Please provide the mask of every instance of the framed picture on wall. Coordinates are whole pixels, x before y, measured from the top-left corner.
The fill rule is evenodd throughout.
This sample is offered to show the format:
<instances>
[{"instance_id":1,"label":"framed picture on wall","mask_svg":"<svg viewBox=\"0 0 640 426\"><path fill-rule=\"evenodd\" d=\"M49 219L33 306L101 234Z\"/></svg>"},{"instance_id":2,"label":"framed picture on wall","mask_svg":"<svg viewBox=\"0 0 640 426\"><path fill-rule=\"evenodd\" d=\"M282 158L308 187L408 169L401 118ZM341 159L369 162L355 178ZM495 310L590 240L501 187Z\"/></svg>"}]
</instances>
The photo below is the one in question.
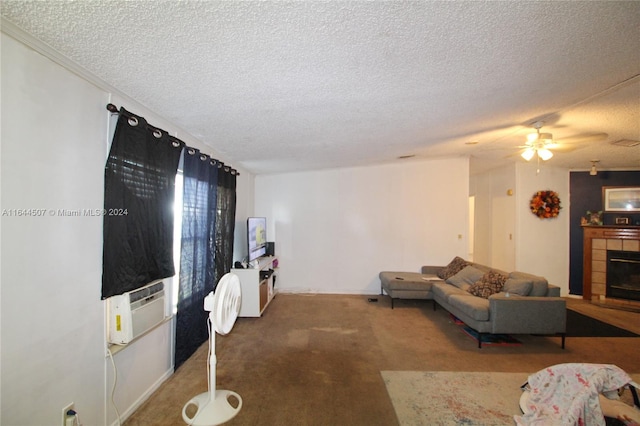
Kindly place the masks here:
<instances>
[{"instance_id":1,"label":"framed picture on wall","mask_svg":"<svg viewBox=\"0 0 640 426\"><path fill-rule=\"evenodd\" d=\"M640 212L640 187L610 187L603 187L603 204L605 212Z\"/></svg>"}]
</instances>

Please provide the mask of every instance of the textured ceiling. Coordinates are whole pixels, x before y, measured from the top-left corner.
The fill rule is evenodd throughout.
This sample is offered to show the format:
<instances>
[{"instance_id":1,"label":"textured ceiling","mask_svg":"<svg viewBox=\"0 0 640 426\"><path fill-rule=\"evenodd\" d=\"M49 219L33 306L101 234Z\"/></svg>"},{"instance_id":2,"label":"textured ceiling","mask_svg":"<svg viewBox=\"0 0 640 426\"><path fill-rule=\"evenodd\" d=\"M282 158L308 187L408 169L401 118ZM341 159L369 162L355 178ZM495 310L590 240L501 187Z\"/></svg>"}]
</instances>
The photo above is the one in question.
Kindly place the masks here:
<instances>
[{"instance_id":1,"label":"textured ceiling","mask_svg":"<svg viewBox=\"0 0 640 426\"><path fill-rule=\"evenodd\" d=\"M365 165L396 161L399 156L414 155L418 158L470 155L473 173L521 159L517 154L535 120L544 120L543 131L553 133L555 140L575 149L556 153L549 165L588 170L591 159L600 159L600 169L640 169L640 147L621 147L610 144L621 139L640 140L640 2L402 2L380 1L363 2L143 1L1 1L2 17L142 104L202 140L215 151L255 174Z\"/></svg>"}]
</instances>

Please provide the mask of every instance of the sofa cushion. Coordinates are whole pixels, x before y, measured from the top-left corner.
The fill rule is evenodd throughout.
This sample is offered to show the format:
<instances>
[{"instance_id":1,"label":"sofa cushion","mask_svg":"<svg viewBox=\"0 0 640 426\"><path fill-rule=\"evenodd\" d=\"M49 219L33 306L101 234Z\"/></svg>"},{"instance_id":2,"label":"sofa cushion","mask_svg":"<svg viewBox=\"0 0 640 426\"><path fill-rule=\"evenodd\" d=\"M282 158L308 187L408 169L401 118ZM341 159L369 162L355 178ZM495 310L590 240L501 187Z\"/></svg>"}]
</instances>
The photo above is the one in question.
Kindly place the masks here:
<instances>
[{"instance_id":1,"label":"sofa cushion","mask_svg":"<svg viewBox=\"0 0 640 426\"><path fill-rule=\"evenodd\" d=\"M532 282L532 288L529 294L531 296L538 297L547 295L548 282L546 278L523 272L515 271L510 273L509 277L511 278L528 280Z\"/></svg>"},{"instance_id":2,"label":"sofa cushion","mask_svg":"<svg viewBox=\"0 0 640 426\"><path fill-rule=\"evenodd\" d=\"M484 272L478 269L473 266L467 266L454 275L445 280L446 282L459 288L463 290L468 290L469 286L480 280L483 276Z\"/></svg>"},{"instance_id":3,"label":"sofa cushion","mask_svg":"<svg viewBox=\"0 0 640 426\"><path fill-rule=\"evenodd\" d=\"M431 290L432 283L431 278L440 281L439 278L426 276L420 273L406 272L396 272L384 271L379 274L383 287L388 290L404 290L427 291Z\"/></svg>"},{"instance_id":4,"label":"sofa cushion","mask_svg":"<svg viewBox=\"0 0 640 426\"><path fill-rule=\"evenodd\" d=\"M469 295L466 291L454 286L441 281L440 282L434 283L431 289L436 300L441 300L447 302L451 295Z\"/></svg>"},{"instance_id":5,"label":"sofa cushion","mask_svg":"<svg viewBox=\"0 0 640 426\"><path fill-rule=\"evenodd\" d=\"M505 283L502 291L505 292L522 296L528 296L532 289L533 285L532 281L523 279L508 278Z\"/></svg>"},{"instance_id":6,"label":"sofa cushion","mask_svg":"<svg viewBox=\"0 0 640 426\"><path fill-rule=\"evenodd\" d=\"M468 265L467 261L457 256L456 256L448 265L437 273L438 277L446 280L460 271Z\"/></svg>"},{"instance_id":7,"label":"sofa cushion","mask_svg":"<svg viewBox=\"0 0 640 426\"><path fill-rule=\"evenodd\" d=\"M488 272L495 269L483 264L472 262L468 262L468 264L480 270L484 273Z\"/></svg>"},{"instance_id":8,"label":"sofa cushion","mask_svg":"<svg viewBox=\"0 0 640 426\"><path fill-rule=\"evenodd\" d=\"M473 295L487 299L491 295L501 291L508 277L495 271L486 272L481 279L469 287L468 292Z\"/></svg>"},{"instance_id":9,"label":"sofa cushion","mask_svg":"<svg viewBox=\"0 0 640 426\"><path fill-rule=\"evenodd\" d=\"M489 307L490 303L488 299L470 296L468 293L463 295L459 294L450 295L448 302L451 306L458 309L471 318L478 321L489 321Z\"/></svg>"}]
</instances>

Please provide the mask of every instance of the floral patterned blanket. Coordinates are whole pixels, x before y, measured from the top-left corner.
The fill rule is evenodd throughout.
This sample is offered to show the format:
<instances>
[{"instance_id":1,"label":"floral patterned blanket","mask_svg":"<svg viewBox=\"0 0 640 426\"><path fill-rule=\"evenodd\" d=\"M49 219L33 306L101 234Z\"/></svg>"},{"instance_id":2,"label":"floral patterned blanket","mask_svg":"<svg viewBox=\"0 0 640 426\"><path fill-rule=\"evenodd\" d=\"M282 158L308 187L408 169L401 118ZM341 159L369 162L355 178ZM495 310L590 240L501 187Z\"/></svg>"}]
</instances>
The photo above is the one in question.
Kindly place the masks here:
<instances>
[{"instance_id":1,"label":"floral patterned blanket","mask_svg":"<svg viewBox=\"0 0 640 426\"><path fill-rule=\"evenodd\" d=\"M631 377L615 365L579 363L568 363L548 367L528 377L530 395L522 416L514 416L517 425L547 425L551 424L574 425L604 426L605 422L600 405L598 394L600 393L609 398L616 398L618 389L632 381Z\"/></svg>"}]
</instances>

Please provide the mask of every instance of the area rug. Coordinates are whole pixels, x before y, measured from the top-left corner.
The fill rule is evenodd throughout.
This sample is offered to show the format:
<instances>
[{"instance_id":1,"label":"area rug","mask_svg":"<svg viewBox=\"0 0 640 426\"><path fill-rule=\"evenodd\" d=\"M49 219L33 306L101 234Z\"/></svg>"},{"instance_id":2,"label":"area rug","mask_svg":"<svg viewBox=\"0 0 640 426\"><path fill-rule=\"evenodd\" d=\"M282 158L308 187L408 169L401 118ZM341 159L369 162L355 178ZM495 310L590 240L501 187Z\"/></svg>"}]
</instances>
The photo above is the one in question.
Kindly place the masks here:
<instances>
[{"instance_id":1,"label":"area rug","mask_svg":"<svg viewBox=\"0 0 640 426\"><path fill-rule=\"evenodd\" d=\"M522 393L520 388L535 371L519 373L485 372L436 372L414 371L380 371L400 426L435 425L445 426L452 425L481 426L494 425L514 425L513 415L521 415L519 400ZM635 382L640 382L640 374L629 374Z\"/></svg>"},{"instance_id":2,"label":"area rug","mask_svg":"<svg viewBox=\"0 0 640 426\"><path fill-rule=\"evenodd\" d=\"M567 324L566 333L567 337L640 337L640 335L606 323L569 309L567 309Z\"/></svg>"},{"instance_id":3,"label":"area rug","mask_svg":"<svg viewBox=\"0 0 640 426\"><path fill-rule=\"evenodd\" d=\"M390 371L382 371L381 373L400 425L497 425L514 424L513 416L522 414L519 408L520 388L531 373L500 373L452 372Z\"/></svg>"}]
</instances>

